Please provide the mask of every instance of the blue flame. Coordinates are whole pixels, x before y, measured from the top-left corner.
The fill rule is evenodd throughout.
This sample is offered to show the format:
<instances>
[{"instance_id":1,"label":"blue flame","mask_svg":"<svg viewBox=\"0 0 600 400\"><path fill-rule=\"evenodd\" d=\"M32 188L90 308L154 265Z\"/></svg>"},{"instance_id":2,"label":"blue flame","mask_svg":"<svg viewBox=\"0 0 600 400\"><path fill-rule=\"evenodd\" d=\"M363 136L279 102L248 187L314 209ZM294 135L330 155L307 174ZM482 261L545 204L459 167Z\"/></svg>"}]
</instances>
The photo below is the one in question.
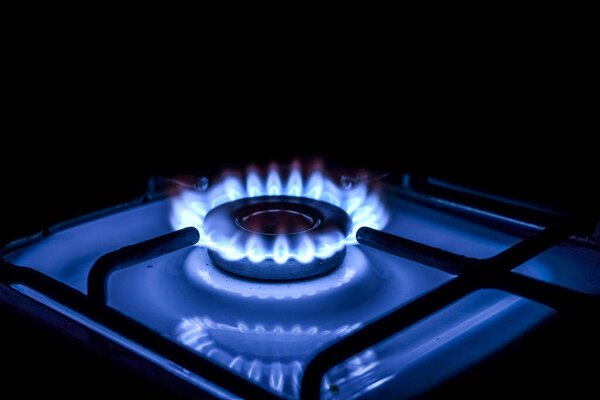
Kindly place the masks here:
<instances>
[{"instance_id":1,"label":"blue flame","mask_svg":"<svg viewBox=\"0 0 600 400\"><path fill-rule=\"evenodd\" d=\"M266 259L272 259L278 264L283 264L292 259L307 264L316 258L323 259L330 257L346 245L356 243L355 235L359 228L365 226L381 230L387 222L389 217L381 199L377 193L369 191L366 183L360 181L350 188L343 188L337 185L320 170L315 170L305 180L299 167L293 167L285 180L277 167L271 167L268 172L266 179L254 170L248 170L244 179L231 175L226 176L218 183L204 191L184 189L180 194L172 199L171 223L176 230L190 226L196 227L200 233L199 245L218 251L221 256L229 260L238 260L246 258L253 262L260 262ZM277 237L273 245L267 247L258 236L243 242L237 237L217 237L214 233L205 231L203 224L204 217L212 209L224 203L248 197L275 196L281 195L304 197L324 201L344 209L352 219L352 230L348 236L338 233L323 235L311 235L301 234L299 244L292 247L284 235Z\"/></svg>"}]
</instances>

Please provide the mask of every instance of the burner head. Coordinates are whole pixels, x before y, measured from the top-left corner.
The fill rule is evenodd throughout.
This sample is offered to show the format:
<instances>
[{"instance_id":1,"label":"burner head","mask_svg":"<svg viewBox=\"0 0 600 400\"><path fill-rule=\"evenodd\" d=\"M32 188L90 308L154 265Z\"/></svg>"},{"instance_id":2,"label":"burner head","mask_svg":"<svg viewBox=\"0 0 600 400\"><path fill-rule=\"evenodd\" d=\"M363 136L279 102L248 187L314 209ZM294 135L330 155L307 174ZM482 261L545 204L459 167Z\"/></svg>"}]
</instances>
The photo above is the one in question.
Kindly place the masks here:
<instances>
[{"instance_id":1,"label":"burner head","mask_svg":"<svg viewBox=\"0 0 600 400\"><path fill-rule=\"evenodd\" d=\"M259 197L245 198L223 204L212 209L206 216L204 222L205 229L210 235L221 238L234 238L239 243L245 243L246 248L250 248L249 253L253 251L251 246L255 245L263 249L272 249L273 257L265 257L259 261L254 261L247 257L239 259L230 259L214 249L209 249L208 254L214 263L221 268L234 274L249 278L265 280L286 280L301 279L326 273L340 264L346 253L345 246L323 258L319 258L317 254L309 260L300 260L285 253L297 248L300 241L308 240L318 244L324 237L345 237L351 232L352 222L348 214L342 209L324 201L292 196L261 196Z\"/></svg>"}]
</instances>

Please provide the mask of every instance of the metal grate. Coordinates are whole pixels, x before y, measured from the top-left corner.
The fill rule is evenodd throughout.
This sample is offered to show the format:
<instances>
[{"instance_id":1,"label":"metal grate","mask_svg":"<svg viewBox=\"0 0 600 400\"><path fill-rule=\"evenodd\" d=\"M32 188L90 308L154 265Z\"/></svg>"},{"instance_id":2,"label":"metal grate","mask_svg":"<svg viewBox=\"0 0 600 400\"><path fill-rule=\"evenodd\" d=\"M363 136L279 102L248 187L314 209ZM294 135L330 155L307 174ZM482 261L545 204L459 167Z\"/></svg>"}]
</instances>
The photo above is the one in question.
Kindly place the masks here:
<instances>
[{"instance_id":1,"label":"metal grate","mask_svg":"<svg viewBox=\"0 0 600 400\"><path fill-rule=\"evenodd\" d=\"M595 217L585 216L554 219L551 225L491 258L477 259L455 254L370 228L361 228L356 236L359 243L438 269L456 276L448 282L400 307L320 350L306 366L300 388L300 399L319 399L323 375L334 366L384 340L478 289L495 288L548 305L560 311L583 313L600 308L599 298L511 272L514 268L572 236L593 234L597 228ZM3 259L0 269L0 282L7 284L21 283L96 321L119 334L209 380L226 390L241 397L266 399L279 397L200 355L173 342L147 327L106 305L106 287L108 275L115 270L192 245L197 241L197 231L193 228L187 228L105 254L93 266L88 279L88 296L31 268L12 265ZM46 234L42 233L4 247L4 252L41 240ZM112 210L64 223L47 231L53 232L117 210ZM152 191L141 199L119 208L131 207L164 197Z\"/></svg>"}]
</instances>

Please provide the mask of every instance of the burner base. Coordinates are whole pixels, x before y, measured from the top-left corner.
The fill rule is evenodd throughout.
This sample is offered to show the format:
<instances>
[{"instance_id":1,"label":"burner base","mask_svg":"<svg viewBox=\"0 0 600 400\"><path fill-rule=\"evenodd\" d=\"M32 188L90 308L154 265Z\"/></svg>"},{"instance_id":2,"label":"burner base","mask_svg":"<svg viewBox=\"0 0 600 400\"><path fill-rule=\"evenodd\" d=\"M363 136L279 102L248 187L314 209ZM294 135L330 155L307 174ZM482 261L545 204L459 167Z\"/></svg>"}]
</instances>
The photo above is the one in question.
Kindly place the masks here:
<instances>
[{"instance_id":1,"label":"burner base","mask_svg":"<svg viewBox=\"0 0 600 400\"><path fill-rule=\"evenodd\" d=\"M326 259L321 259L315 258L312 262L304 263L291 259L282 264L278 264L272 259L266 259L260 262L253 262L245 258L241 260L228 260L223 257L216 251L209 249L208 254L214 264L227 272L246 278L260 276L262 280L273 281L294 280L312 277L325 274L340 265L346 254L346 249L344 246L342 249Z\"/></svg>"}]
</instances>

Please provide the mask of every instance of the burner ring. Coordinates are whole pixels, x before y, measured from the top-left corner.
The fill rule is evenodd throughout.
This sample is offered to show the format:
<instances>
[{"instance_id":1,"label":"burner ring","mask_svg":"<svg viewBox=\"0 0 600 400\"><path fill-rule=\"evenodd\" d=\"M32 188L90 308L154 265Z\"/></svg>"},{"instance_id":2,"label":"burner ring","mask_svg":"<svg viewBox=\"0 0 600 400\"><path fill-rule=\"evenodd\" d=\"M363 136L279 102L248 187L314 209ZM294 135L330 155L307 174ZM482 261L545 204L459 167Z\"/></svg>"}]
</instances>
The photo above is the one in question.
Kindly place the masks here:
<instances>
[{"instance_id":1,"label":"burner ring","mask_svg":"<svg viewBox=\"0 0 600 400\"><path fill-rule=\"evenodd\" d=\"M351 230L352 222L348 214L340 208L324 201L292 196L262 196L235 200L216 207L207 214L204 221L205 231L213 237L226 241L234 238L239 243L245 244L257 240L266 248L275 248L278 240L285 240L287 246L293 248L302 240L308 239L317 242L321 238L336 235L341 238L347 236ZM228 272L248 278L266 280L289 280L305 278L326 273L341 263L345 255L345 246L324 258L312 257L307 263L290 257L281 262L271 257L255 262L246 257L239 259L228 259L217 250L209 249L208 254L215 264Z\"/></svg>"}]
</instances>

